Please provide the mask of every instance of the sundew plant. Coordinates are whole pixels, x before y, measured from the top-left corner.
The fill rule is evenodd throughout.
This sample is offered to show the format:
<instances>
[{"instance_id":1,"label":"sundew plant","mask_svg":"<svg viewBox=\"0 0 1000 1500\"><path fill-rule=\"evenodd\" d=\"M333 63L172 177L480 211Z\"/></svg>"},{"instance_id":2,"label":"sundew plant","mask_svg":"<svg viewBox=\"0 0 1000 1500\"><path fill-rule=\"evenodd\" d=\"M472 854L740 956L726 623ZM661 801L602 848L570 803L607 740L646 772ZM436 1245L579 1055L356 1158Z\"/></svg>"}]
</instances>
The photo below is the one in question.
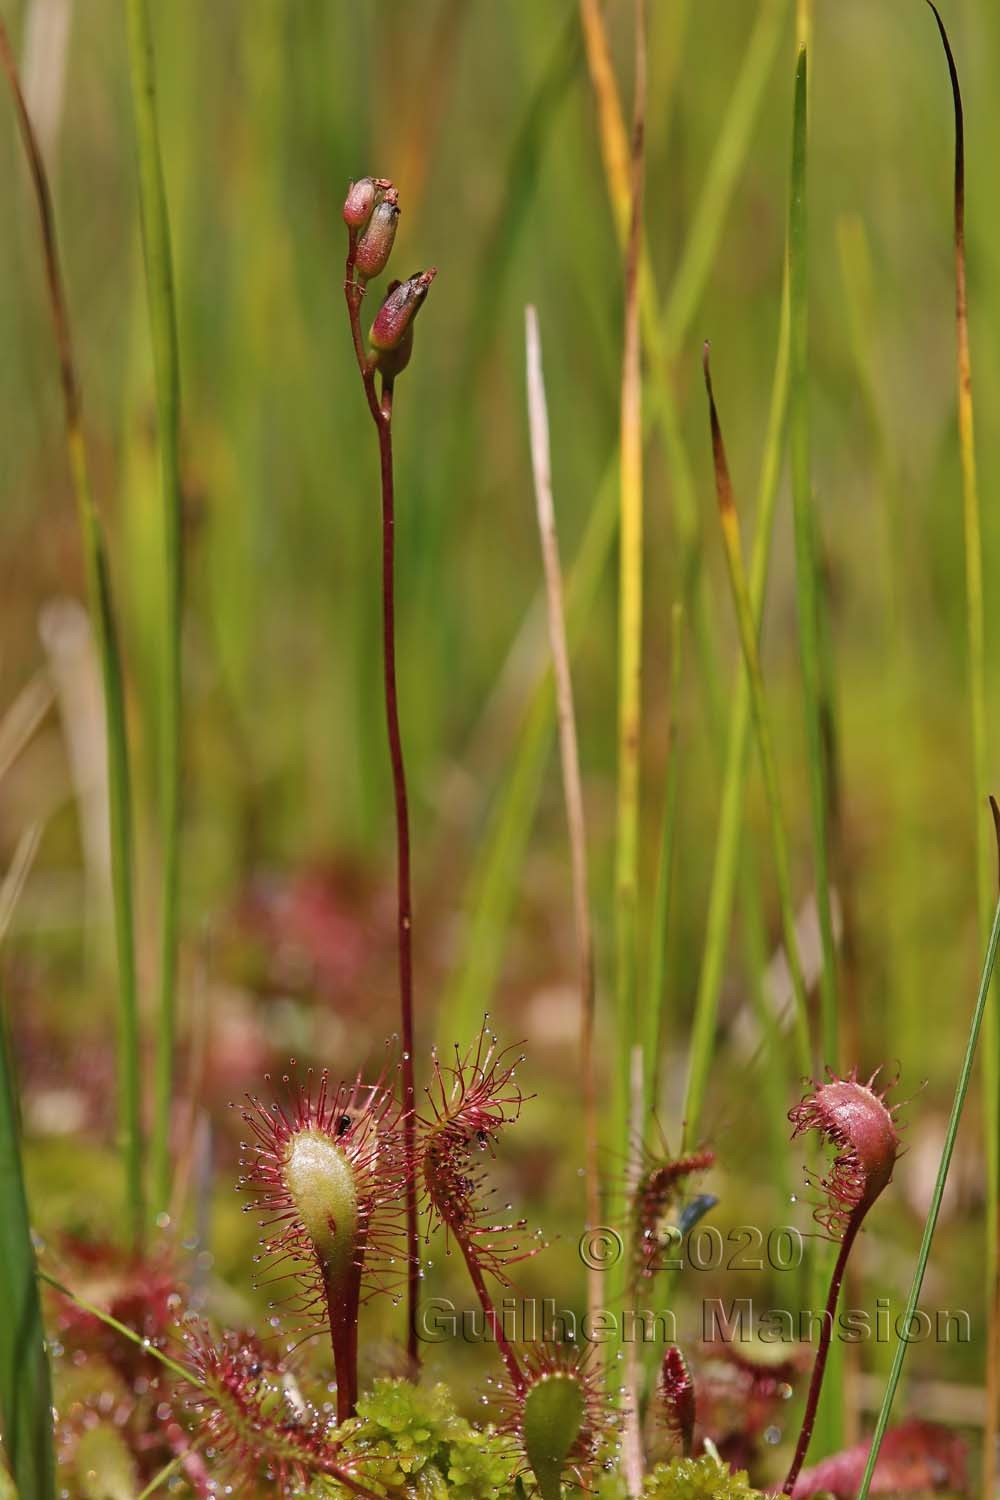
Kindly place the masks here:
<instances>
[{"instance_id":1,"label":"sundew plant","mask_svg":"<svg viewBox=\"0 0 1000 1500\"><path fill-rule=\"evenodd\" d=\"M22 1500L139 1500L160 1494L483 1500L997 1495L1000 1457L1000 1027L992 976L1000 937L1000 781L993 736L998 378L988 333L1000 316L987 171L996 134L1000 21L986 0L819 7L806 0L513 0L503 10L450 0L367 7L28 0L0 7L0 62L8 90L0 237L0 519L8 564L0 623L0 1495Z\"/></svg>"}]
</instances>

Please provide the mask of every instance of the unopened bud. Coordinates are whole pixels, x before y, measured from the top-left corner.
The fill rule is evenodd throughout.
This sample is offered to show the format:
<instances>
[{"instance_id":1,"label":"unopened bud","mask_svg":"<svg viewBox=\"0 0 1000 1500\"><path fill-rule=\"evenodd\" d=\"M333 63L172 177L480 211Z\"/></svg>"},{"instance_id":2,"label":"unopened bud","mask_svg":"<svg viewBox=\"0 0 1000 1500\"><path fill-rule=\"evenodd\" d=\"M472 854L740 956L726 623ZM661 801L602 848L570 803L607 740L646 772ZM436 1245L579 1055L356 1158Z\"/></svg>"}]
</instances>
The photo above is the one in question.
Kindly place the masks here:
<instances>
[{"instance_id":1,"label":"unopened bud","mask_svg":"<svg viewBox=\"0 0 1000 1500\"><path fill-rule=\"evenodd\" d=\"M376 183L370 176L351 183L344 205L343 212L344 221L350 228L357 229L362 228L368 221L374 208L377 195Z\"/></svg>"},{"instance_id":2,"label":"unopened bud","mask_svg":"<svg viewBox=\"0 0 1000 1500\"><path fill-rule=\"evenodd\" d=\"M393 246L399 214L398 195L395 189L389 189L376 205L359 240L356 253L355 264L360 275L367 279L380 274L388 260Z\"/></svg>"},{"instance_id":3,"label":"unopened bud","mask_svg":"<svg viewBox=\"0 0 1000 1500\"><path fill-rule=\"evenodd\" d=\"M413 321L437 273L434 267L424 272L413 275L405 282L393 282L371 328L369 341L376 352L376 364L384 378L391 380L407 366L412 352Z\"/></svg>"}]
</instances>

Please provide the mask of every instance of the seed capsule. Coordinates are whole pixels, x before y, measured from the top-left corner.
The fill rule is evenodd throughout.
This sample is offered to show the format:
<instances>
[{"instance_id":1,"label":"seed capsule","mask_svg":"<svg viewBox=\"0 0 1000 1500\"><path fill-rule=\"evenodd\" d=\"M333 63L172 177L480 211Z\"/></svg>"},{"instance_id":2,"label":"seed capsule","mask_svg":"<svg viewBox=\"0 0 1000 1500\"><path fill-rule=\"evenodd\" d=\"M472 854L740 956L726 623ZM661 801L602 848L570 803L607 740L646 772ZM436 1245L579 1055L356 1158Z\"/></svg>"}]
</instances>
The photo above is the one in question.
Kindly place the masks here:
<instances>
[{"instance_id":1,"label":"seed capsule","mask_svg":"<svg viewBox=\"0 0 1000 1500\"><path fill-rule=\"evenodd\" d=\"M365 177L351 184L343 208L344 222L350 227L356 229L362 228L368 221L375 205L377 194L376 184L373 178Z\"/></svg>"},{"instance_id":2,"label":"seed capsule","mask_svg":"<svg viewBox=\"0 0 1000 1500\"><path fill-rule=\"evenodd\" d=\"M358 242L355 264L358 272L365 280L380 274L389 259L395 237L399 215L398 194L395 189L389 189L375 206Z\"/></svg>"},{"instance_id":3,"label":"seed capsule","mask_svg":"<svg viewBox=\"0 0 1000 1500\"><path fill-rule=\"evenodd\" d=\"M370 342L377 355L377 365L384 377L392 379L406 366L412 353L413 321L436 275L436 267L410 277L407 281L390 283L388 293L375 319L370 332Z\"/></svg>"}]
</instances>

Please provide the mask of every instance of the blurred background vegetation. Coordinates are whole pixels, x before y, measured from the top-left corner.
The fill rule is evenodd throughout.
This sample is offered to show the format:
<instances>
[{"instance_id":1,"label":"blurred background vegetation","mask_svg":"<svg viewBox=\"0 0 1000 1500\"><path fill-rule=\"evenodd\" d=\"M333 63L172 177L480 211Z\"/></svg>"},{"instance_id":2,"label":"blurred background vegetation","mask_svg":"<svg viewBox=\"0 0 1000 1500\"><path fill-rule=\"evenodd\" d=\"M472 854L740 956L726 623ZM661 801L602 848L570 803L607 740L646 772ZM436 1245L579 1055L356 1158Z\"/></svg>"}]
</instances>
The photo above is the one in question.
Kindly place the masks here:
<instances>
[{"instance_id":1,"label":"blurred background vegetation","mask_svg":"<svg viewBox=\"0 0 1000 1500\"><path fill-rule=\"evenodd\" d=\"M546 645L524 400L523 305L536 303L542 326L563 559L574 557L617 442L623 281L575 0L370 0L174 1L155 18L163 143L179 299L186 524L183 983L186 1046L178 1129L196 1117L197 1241L244 1299L250 1230L230 1208L234 1130L224 1106L292 1052L350 1072L395 1029L391 804L380 695L377 470L343 308L343 195L349 179L370 172L393 178L403 206L395 269L440 268L396 402L401 702L414 810L418 1027L429 1043L469 961L468 922ZM904 1295L978 973L972 772L965 666L963 540L954 390L950 99L932 19L915 0L842 0L816 7L811 129L813 473L830 599L852 956L848 1027L862 1070L899 1067L912 1125L895 1201L867 1255L870 1294ZM36 1217L44 1230L105 1226L121 1191L112 1165L113 967L101 839L100 739L91 654L74 609L84 587L32 205L12 126L0 132L0 737L6 737L0 830L4 866L32 826L41 836L5 950L7 1003L22 1062ZM672 331L671 370L693 474L724 708L740 661L717 527L699 358L709 335L730 456L749 536L775 356L785 238L793 50L791 5L776 0L655 0L650 7L647 240ZM106 512L128 669L140 839L141 977L150 992L155 966L156 633L161 612L155 424L136 206L123 20L117 0L33 0L7 6L52 176L99 504ZM479 969L470 1009L531 1046L523 1083L537 1093L503 1170L562 1242L526 1274L543 1290L574 1276L579 1201L572 906L557 756L549 755L509 849L510 892L484 918L499 961ZM996 639L1000 518L1000 217L995 186L1000 140L1000 10L988 0L950 0L945 9L965 87L969 153L969 263L990 650ZM664 1130L674 1140L700 958L721 780L705 684L689 651L678 714L682 786L669 947ZM748 1002L738 899L704 1131L719 1152L725 1222L809 1222L808 1204L787 1205L737 1022ZM574 658L601 973L600 1026L609 1026L616 620L613 545ZM655 433L648 444L644 903L652 900L667 749L671 609L683 592L671 470ZM789 506L783 485L762 647L801 901L808 901L811 861ZM981 1318L981 1134L973 1101L928 1297ZM751 55L759 90L699 262L689 253L721 131ZM756 766L745 809L770 942L780 932ZM976 1385L981 1373L975 1343L913 1351L911 1375ZM846 236L870 261L871 303L853 328L842 254ZM629 6L607 8L623 80L629 76ZM996 725L998 675L988 655L991 724ZM228 1200L210 1223L212 1182Z\"/></svg>"}]
</instances>

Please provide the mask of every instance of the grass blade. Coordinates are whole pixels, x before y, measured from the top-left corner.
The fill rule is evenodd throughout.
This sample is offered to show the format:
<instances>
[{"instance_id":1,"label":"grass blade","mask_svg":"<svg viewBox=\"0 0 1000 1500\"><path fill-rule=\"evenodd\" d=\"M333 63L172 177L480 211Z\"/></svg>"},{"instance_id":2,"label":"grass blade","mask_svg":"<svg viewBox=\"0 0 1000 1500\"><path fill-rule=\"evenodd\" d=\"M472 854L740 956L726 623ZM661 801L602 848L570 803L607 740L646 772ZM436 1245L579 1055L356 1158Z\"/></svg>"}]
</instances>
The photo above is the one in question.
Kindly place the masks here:
<instances>
[{"instance_id":1,"label":"grass blade","mask_svg":"<svg viewBox=\"0 0 1000 1500\"><path fill-rule=\"evenodd\" d=\"M631 168L631 217L625 257L625 301L620 402L618 716L618 754L614 913L616 1020L617 1024L615 1124L611 1138L624 1159L628 1159L632 1048L638 1037L638 884L642 700L643 508L642 380L640 362L639 273L643 215L644 149L646 71L644 2L635 0L635 99Z\"/></svg>"},{"instance_id":2,"label":"grass blade","mask_svg":"<svg viewBox=\"0 0 1000 1500\"><path fill-rule=\"evenodd\" d=\"M826 1065L837 1067L839 1049L835 944L831 903L828 810L829 767L824 732L824 704L820 611L821 605L811 478L809 375L807 163L808 131L808 56L804 42L808 23L808 6L801 5L799 14L801 44L796 68L790 216L789 223L790 373L790 437L797 594L815 868L816 897L823 960L821 975L822 1058Z\"/></svg>"},{"instance_id":3,"label":"grass blade","mask_svg":"<svg viewBox=\"0 0 1000 1500\"><path fill-rule=\"evenodd\" d=\"M59 258L51 199L46 172L25 103L6 29L0 20L0 60L11 90L38 210L48 297L59 359L68 452L81 533L91 616L101 667L104 703L110 826L111 864L118 973L118 1059L119 1123L123 1152L126 1212L130 1242L136 1248L142 1239L144 1215L140 1068L133 884L133 835L124 682L108 562L100 518L92 496L82 423L80 391L74 360L68 309Z\"/></svg>"},{"instance_id":4,"label":"grass blade","mask_svg":"<svg viewBox=\"0 0 1000 1500\"><path fill-rule=\"evenodd\" d=\"M675 603L672 613L670 693L670 712L668 730L668 761L664 793L660 853L650 926L648 976L642 1042L645 1075L644 1096L653 1110L658 1107L660 1088L660 1065L664 1034L664 1016L666 997L665 972L674 876L676 818L680 777L680 761L678 741L678 711L681 677L684 618L682 605Z\"/></svg>"},{"instance_id":5,"label":"grass blade","mask_svg":"<svg viewBox=\"0 0 1000 1500\"><path fill-rule=\"evenodd\" d=\"M593 1049L595 997L595 958L590 906L586 830L573 690L565 620L564 595L551 476L550 439L538 319L534 307L526 308L526 347L528 402L536 504L544 567L566 814L571 850L573 890L580 974L580 1065L585 1134L585 1193L587 1224L595 1227L600 1221L597 1109ZM601 1274L598 1267L588 1269L588 1311L595 1317L601 1304Z\"/></svg>"},{"instance_id":6,"label":"grass blade","mask_svg":"<svg viewBox=\"0 0 1000 1500\"><path fill-rule=\"evenodd\" d=\"M994 914L980 981L978 995L946 1133L944 1144L905 1310L900 1326L909 1330L918 1304L953 1154L959 1126L970 1083L978 1040L988 1005L992 976L1000 940L1000 902ZM866 1467L857 1500L867 1500L881 1445L889 1420L909 1342L904 1338L897 1340L893 1363L876 1424Z\"/></svg>"},{"instance_id":7,"label":"grass blade","mask_svg":"<svg viewBox=\"0 0 1000 1500\"><path fill-rule=\"evenodd\" d=\"M738 864L751 724L750 686L745 670L737 675L727 738L726 758L704 942L695 1007L684 1111L686 1142L697 1137L713 1055L718 1004L721 991ZM771 549L787 411L789 366L789 312L786 274L771 401L758 496L756 529L751 561L749 590L755 637L759 637ZM782 1111L782 1135L787 1134Z\"/></svg>"},{"instance_id":8,"label":"grass blade","mask_svg":"<svg viewBox=\"0 0 1000 1500\"><path fill-rule=\"evenodd\" d=\"M5 1453L21 1500L51 1500L55 1493L55 1462L52 1431L52 1392L21 1162L16 1088L5 1026L0 1020L0 1273L4 1316L0 1317L0 1405Z\"/></svg>"},{"instance_id":9,"label":"grass blade","mask_svg":"<svg viewBox=\"0 0 1000 1500\"><path fill-rule=\"evenodd\" d=\"M752 139L755 124L776 59L788 11L788 0L762 0L746 45L740 70L734 81L727 108L706 173L679 263L662 313L662 344L668 360L684 346L704 291L732 197Z\"/></svg>"},{"instance_id":10,"label":"grass blade","mask_svg":"<svg viewBox=\"0 0 1000 1500\"><path fill-rule=\"evenodd\" d=\"M954 240L956 303L956 348L959 438L962 477L967 617L968 686L972 736L977 848L977 903L981 940L985 940L990 918L992 877L989 833L981 813L988 795L988 763L981 509L977 473L965 247L965 141L963 101L956 62L942 17L932 0L926 0L935 18L946 59L953 97L955 132L954 181ZM995 1006L987 1012L984 1072L984 1117L987 1184L986 1199L986 1250L988 1323L986 1340L988 1401L984 1438L984 1495L993 1494L996 1481L996 1452L1000 1397L1000 1017Z\"/></svg>"},{"instance_id":11,"label":"grass blade","mask_svg":"<svg viewBox=\"0 0 1000 1500\"><path fill-rule=\"evenodd\" d=\"M768 809L784 942L795 999L794 1022L799 1065L804 1073L810 1072L812 1059L809 1031L808 1000L800 956L791 881L791 872L777 766L759 656L756 626L744 563L741 530L711 380L709 350L706 343L704 357L704 373L709 405L716 487L725 550L749 689L750 701Z\"/></svg>"},{"instance_id":12,"label":"grass blade","mask_svg":"<svg viewBox=\"0 0 1000 1500\"><path fill-rule=\"evenodd\" d=\"M180 865L182 520L179 441L180 380L172 256L158 126L151 26L147 0L127 0L129 59L137 144L138 183L159 433L166 587L161 649L159 774L160 778L161 889L160 978L156 1041L154 1118L152 1145L152 1206L157 1213L167 1210L170 1194L170 1131L175 1047Z\"/></svg>"},{"instance_id":13,"label":"grass blade","mask_svg":"<svg viewBox=\"0 0 1000 1500\"><path fill-rule=\"evenodd\" d=\"M671 291L670 340L668 344L655 275L644 243L640 271L641 330L649 367L651 402L661 431L673 486L672 503L679 544L679 571L703 689L710 740L721 770L727 760L724 700L710 599L702 566L703 542L695 482L682 431L668 362L684 342L707 280L725 213L743 160L786 9L785 0L763 0L745 59L724 119L693 218L699 247L696 255L686 252L677 276L683 276L684 295ZM628 142L604 18L598 0L579 0L580 16L596 107L607 189L620 242L624 246L628 231L630 192ZM750 946L758 950L764 947L763 922L755 873L748 852L744 855L743 886Z\"/></svg>"},{"instance_id":14,"label":"grass blade","mask_svg":"<svg viewBox=\"0 0 1000 1500\"><path fill-rule=\"evenodd\" d=\"M442 1045L474 1033L495 986L502 959L503 941L551 743L555 709L551 671L543 668L531 695L511 769L480 846L480 853L468 883L463 949L442 1004L440 1034ZM612 460L604 477L566 585L567 636L571 655L589 616L616 536L617 508L616 463Z\"/></svg>"}]
</instances>

